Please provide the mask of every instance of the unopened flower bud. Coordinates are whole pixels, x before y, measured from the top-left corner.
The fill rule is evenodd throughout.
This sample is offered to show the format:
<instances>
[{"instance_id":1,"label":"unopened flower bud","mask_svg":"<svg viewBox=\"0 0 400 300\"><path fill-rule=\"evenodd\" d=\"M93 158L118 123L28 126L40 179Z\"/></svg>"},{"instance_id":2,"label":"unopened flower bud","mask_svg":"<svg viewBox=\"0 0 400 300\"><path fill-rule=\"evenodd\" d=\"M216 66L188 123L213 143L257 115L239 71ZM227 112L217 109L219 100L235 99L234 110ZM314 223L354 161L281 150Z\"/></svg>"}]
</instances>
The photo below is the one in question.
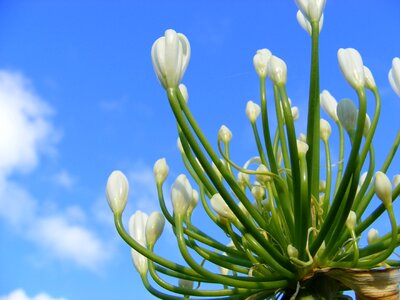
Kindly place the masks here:
<instances>
[{"instance_id":1,"label":"unopened flower bud","mask_svg":"<svg viewBox=\"0 0 400 300\"><path fill-rule=\"evenodd\" d=\"M393 188L396 188L400 183L400 174L398 174L394 176L392 181L393 183Z\"/></svg>"},{"instance_id":2,"label":"unopened flower bud","mask_svg":"<svg viewBox=\"0 0 400 300\"><path fill-rule=\"evenodd\" d=\"M324 119L320 119L320 135L321 139L325 142L327 142L331 134L331 127L329 123L329 122Z\"/></svg>"},{"instance_id":3,"label":"unopened flower bud","mask_svg":"<svg viewBox=\"0 0 400 300\"><path fill-rule=\"evenodd\" d=\"M378 230L374 229L376 228L371 228L368 232L367 241L368 239L368 244L372 244L373 243L378 239L379 239L379 234Z\"/></svg>"},{"instance_id":4,"label":"unopened flower bud","mask_svg":"<svg viewBox=\"0 0 400 300\"><path fill-rule=\"evenodd\" d=\"M298 258L299 253L297 249L292 245L290 243L287 247L287 251L289 258Z\"/></svg>"},{"instance_id":5,"label":"unopened flower bud","mask_svg":"<svg viewBox=\"0 0 400 300\"><path fill-rule=\"evenodd\" d=\"M275 85L286 84L287 78L287 70L286 63L281 59L273 55L272 55L269 61L267 70L267 74L268 76Z\"/></svg>"},{"instance_id":6,"label":"unopened flower bud","mask_svg":"<svg viewBox=\"0 0 400 300\"><path fill-rule=\"evenodd\" d=\"M236 217L225 201L219 193L215 193L210 200L211 205L212 207L217 213L220 216L230 220L234 220Z\"/></svg>"},{"instance_id":7,"label":"unopened flower bud","mask_svg":"<svg viewBox=\"0 0 400 300\"><path fill-rule=\"evenodd\" d=\"M265 195L265 191L264 187L263 187L257 182L256 181L251 190L251 192L256 200L258 201L262 201L264 199Z\"/></svg>"},{"instance_id":8,"label":"unopened flower bud","mask_svg":"<svg viewBox=\"0 0 400 300\"><path fill-rule=\"evenodd\" d=\"M153 170L157 185L162 185L165 181L167 177L169 172L169 168L166 162L166 159L164 158L157 160L154 166Z\"/></svg>"},{"instance_id":9,"label":"unopened flower bud","mask_svg":"<svg viewBox=\"0 0 400 300\"><path fill-rule=\"evenodd\" d=\"M367 115L369 114L366 114L365 119L365 121L363 133L364 137L366 137L369 131L371 125L371 121L369 116Z\"/></svg>"},{"instance_id":10,"label":"unopened flower bud","mask_svg":"<svg viewBox=\"0 0 400 300\"><path fill-rule=\"evenodd\" d=\"M359 185L361 186L363 185L368 174L368 172L364 172L360 177L359 181Z\"/></svg>"},{"instance_id":11,"label":"unopened flower bud","mask_svg":"<svg viewBox=\"0 0 400 300\"><path fill-rule=\"evenodd\" d=\"M373 76L372 73L368 67L364 66L365 85L368 89L374 89L376 86L376 84Z\"/></svg>"},{"instance_id":12,"label":"unopened flower bud","mask_svg":"<svg viewBox=\"0 0 400 300\"><path fill-rule=\"evenodd\" d=\"M148 245L150 249L156 242L161 235L163 231L165 223L165 219L163 215L159 212L153 212L148 218L146 224L145 232L146 234L146 239L147 245Z\"/></svg>"},{"instance_id":13,"label":"unopened flower bud","mask_svg":"<svg viewBox=\"0 0 400 300\"><path fill-rule=\"evenodd\" d=\"M153 45L151 51L152 61L154 69L159 80L165 89L170 88L176 88L181 81L190 59L190 45L188 40L182 33L176 33L174 30L170 29L165 31L165 35L156 40Z\"/></svg>"},{"instance_id":14,"label":"unopened flower bud","mask_svg":"<svg viewBox=\"0 0 400 300\"><path fill-rule=\"evenodd\" d=\"M185 102L186 104L188 101L189 97L188 93L187 88L184 84L180 83L182 84L179 84L179 89L182 95Z\"/></svg>"},{"instance_id":15,"label":"unopened flower bud","mask_svg":"<svg viewBox=\"0 0 400 300\"><path fill-rule=\"evenodd\" d=\"M193 189L192 192L193 190L193 195L189 204L189 206L187 212L189 214L191 214L194 209L195 209L198 204L199 200L199 195L197 191L198 190Z\"/></svg>"},{"instance_id":16,"label":"unopened flower bud","mask_svg":"<svg viewBox=\"0 0 400 300\"><path fill-rule=\"evenodd\" d=\"M338 50L338 58L340 67L343 74L348 83L355 89L359 89L364 87L365 83L365 79L363 62L361 56L357 50L353 48L349 48L345 49L342 48Z\"/></svg>"},{"instance_id":17,"label":"unopened flower bud","mask_svg":"<svg viewBox=\"0 0 400 300\"><path fill-rule=\"evenodd\" d=\"M192 290L193 288L193 281L188 280L180 278L178 281L178 285L180 288Z\"/></svg>"},{"instance_id":18,"label":"unopened flower bud","mask_svg":"<svg viewBox=\"0 0 400 300\"><path fill-rule=\"evenodd\" d=\"M309 22L318 21L320 20L323 13L324 7L325 9L326 0L296 0L295 2L302 13L307 19Z\"/></svg>"},{"instance_id":19,"label":"unopened flower bud","mask_svg":"<svg viewBox=\"0 0 400 300\"><path fill-rule=\"evenodd\" d=\"M218 138L224 142L225 144L229 143L232 138L232 133L229 129L229 128L224 125L222 125L219 130L218 134Z\"/></svg>"},{"instance_id":20,"label":"unopened flower bud","mask_svg":"<svg viewBox=\"0 0 400 300\"><path fill-rule=\"evenodd\" d=\"M246 114L250 121L252 123L256 122L256 118L257 119L259 115L261 110L259 105L250 100L250 101L247 102L246 109Z\"/></svg>"},{"instance_id":21,"label":"unopened flower bud","mask_svg":"<svg viewBox=\"0 0 400 300\"><path fill-rule=\"evenodd\" d=\"M383 203L385 207L388 207L392 205L392 186L390 181L387 175L380 171L377 171L375 177L375 192L376 194L380 199Z\"/></svg>"},{"instance_id":22,"label":"unopened flower bud","mask_svg":"<svg viewBox=\"0 0 400 300\"><path fill-rule=\"evenodd\" d=\"M335 98L326 90L323 90L321 94L320 95L320 101L322 109L324 110L326 114L328 114L330 118L331 118L336 122L338 121L337 110L337 102Z\"/></svg>"},{"instance_id":23,"label":"unopened flower bud","mask_svg":"<svg viewBox=\"0 0 400 300\"><path fill-rule=\"evenodd\" d=\"M125 208L127 201L128 197L129 187L128 181L125 175L120 171L113 171L109 177L107 182L106 191L107 200L110 207L114 214L121 214Z\"/></svg>"},{"instance_id":24,"label":"unopened flower bud","mask_svg":"<svg viewBox=\"0 0 400 300\"><path fill-rule=\"evenodd\" d=\"M350 133L354 132L355 129L357 125L358 111L356 107L353 102L349 99L343 99L338 103L337 110L337 114L340 121L344 128Z\"/></svg>"},{"instance_id":25,"label":"unopened flower bud","mask_svg":"<svg viewBox=\"0 0 400 300\"><path fill-rule=\"evenodd\" d=\"M400 95L400 59L399 57L395 57L392 61L392 67L389 72L388 75L389 81L392 88L399 97Z\"/></svg>"},{"instance_id":26,"label":"unopened flower bud","mask_svg":"<svg viewBox=\"0 0 400 300\"><path fill-rule=\"evenodd\" d=\"M300 157L305 157L306 154L309 148L308 144L298 139L295 141L297 141L297 145L298 153Z\"/></svg>"},{"instance_id":27,"label":"unopened flower bud","mask_svg":"<svg viewBox=\"0 0 400 300\"><path fill-rule=\"evenodd\" d=\"M184 174L180 174L177 178L173 184L171 188L171 197L173 206L173 210L176 215L183 215L185 214L192 199L193 195L193 191L189 181Z\"/></svg>"},{"instance_id":28,"label":"unopened flower bud","mask_svg":"<svg viewBox=\"0 0 400 300\"><path fill-rule=\"evenodd\" d=\"M297 106L295 106L291 108L291 112L293 120L295 121L299 119L299 110Z\"/></svg>"},{"instance_id":29,"label":"unopened flower bud","mask_svg":"<svg viewBox=\"0 0 400 300\"><path fill-rule=\"evenodd\" d=\"M346 221L346 226L350 231L354 230L357 219L356 213L355 212L351 210L349 213L348 217Z\"/></svg>"},{"instance_id":30,"label":"unopened flower bud","mask_svg":"<svg viewBox=\"0 0 400 300\"><path fill-rule=\"evenodd\" d=\"M312 28L311 24L301 11L299 9L296 15L297 20L300 26L311 36L312 32ZM322 14L320 19L319 22L319 31L320 33L323 25L324 15Z\"/></svg>"},{"instance_id":31,"label":"unopened flower bud","mask_svg":"<svg viewBox=\"0 0 400 300\"><path fill-rule=\"evenodd\" d=\"M146 236L145 232L146 224L148 219L148 215L140 211L136 211L129 219L129 233L134 240L142 246L146 248ZM131 249L132 260L137 271L143 276L147 273L148 267L147 262L147 258L135 250Z\"/></svg>"},{"instance_id":32,"label":"unopened flower bud","mask_svg":"<svg viewBox=\"0 0 400 300\"><path fill-rule=\"evenodd\" d=\"M265 165L261 164L260 164L256 170L257 173L258 171L258 174L256 174L256 180L262 184L266 185L265 184L271 179L269 175L267 174L266 173L270 172L269 171L267 167Z\"/></svg>"},{"instance_id":33,"label":"unopened flower bud","mask_svg":"<svg viewBox=\"0 0 400 300\"><path fill-rule=\"evenodd\" d=\"M265 78L267 73L267 67L271 56L272 56L271 52L267 49L260 49L259 51L258 49L253 59L253 61L255 69L257 73L260 78Z\"/></svg>"},{"instance_id":34,"label":"unopened flower bud","mask_svg":"<svg viewBox=\"0 0 400 300\"><path fill-rule=\"evenodd\" d=\"M305 143L307 143L307 138L306 134L302 133L300 133L298 139L299 140Z\"/></svg>"},{"instance_id":35,"label":"unopened flower bud","mask_svg":"<svg viewBox=\"0 0 400 300\"><path fill-rule=\"evenodd\" d=\"M238 178L238 182L241 187L244 188L249 184L250 180L250 178L248 174L241 172L239 172L237 176Z\"/></svg>"}]
</instances>

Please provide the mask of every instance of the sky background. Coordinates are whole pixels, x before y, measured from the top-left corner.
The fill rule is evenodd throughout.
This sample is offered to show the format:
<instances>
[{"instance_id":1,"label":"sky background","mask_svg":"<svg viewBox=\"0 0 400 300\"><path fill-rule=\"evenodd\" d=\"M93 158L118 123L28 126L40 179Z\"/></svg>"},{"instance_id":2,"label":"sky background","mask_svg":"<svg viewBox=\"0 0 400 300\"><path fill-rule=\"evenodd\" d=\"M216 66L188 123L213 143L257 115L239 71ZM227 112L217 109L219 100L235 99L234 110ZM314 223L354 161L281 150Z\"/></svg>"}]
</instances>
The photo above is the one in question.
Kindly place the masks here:
<instances>
[{"instance_id":1,"label":"sky background","mask_svg":"<svg viewBox=\"0 0 400 300\"><path fill-rule=\"evenodd\" d=\"M258 101L258 80L251 61L257 49L267 48L286 61L288 68L288 92L293 104L300 108L300 120L296 122L297 132L305 132L310 42L309 36L297 23L295 1L264 0L260 1L160 1L0 0L0 300L153 299L142 286L139 276L132 265L128 246L117 236L104 194L107 177L113 169L120 169L129 176L131 191L125 219L137 209L150 213L158 208L152 169L153 164L159 157L166 157L171 169L165 194L176 176L184 171L176 145L176 126L163 90L155 75L151 64L150 51L152 43L170 27L185 34L191 43L192 57L183 81L189 88L189 105L205 133L215 146L218 128L224 123L233 131L232 156L240 165L256 153L250 126L244 112L248 100ZM375 140L378 168L382 163L400 125L400 100L390 88L387 78L393 56L400 56L400 3L396 0L375 1L328 0L321 37L321 89L328 89L338 100L345 97L355 98L355 94L342 77L335 54L339 48L353 47L359 50L365 63L372 71L382 96L382 113ZM156 252L179 261L171 230L167 228L156 247ZM397 157L388 173L391 177L399 171L400 161ZM383 231L388 228L384 220L376 226ZM203 225L200 212L195 218L199 225ZM337 157L337 148L333 144L332 155Z\"/></svg>"}]
</instances>

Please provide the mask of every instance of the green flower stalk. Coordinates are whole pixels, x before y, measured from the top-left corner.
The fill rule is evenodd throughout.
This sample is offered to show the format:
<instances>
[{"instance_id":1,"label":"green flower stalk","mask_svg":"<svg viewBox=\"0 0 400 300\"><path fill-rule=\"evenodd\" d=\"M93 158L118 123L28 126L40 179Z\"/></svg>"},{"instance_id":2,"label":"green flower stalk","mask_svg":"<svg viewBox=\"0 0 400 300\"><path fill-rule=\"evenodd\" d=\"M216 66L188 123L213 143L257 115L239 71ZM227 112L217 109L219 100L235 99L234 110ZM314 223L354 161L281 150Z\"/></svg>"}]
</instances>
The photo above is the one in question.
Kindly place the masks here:
<instances>
[{"instance_id":1,"label":"green flower stalk","mask_svg":"<svg viewBox=\"0 0 400 300\"><path fill-rule=\"evenodd\" d=\"M299 109L291 103L286 90L288 68L285 62L266 49L258 50L252 60L259 79L260 103L248 101L245 112L252 128L257 152L241 165L231 156L230 149L234 143L233 132L223 124L217 133L217 144L214 148L205 136L188 106L188 88L181 82L190 59L190 45L188 39L182 34L169 30L153 44L151 52L155 73L164 89L176 121L179 136L177 145L188 174L180 174L173 183L170 190L173 210L169 211L165 202L163 186L168 181L169 167L165 158L159 159L154 166L154 174L161 212L145 213L138 211L129 219L129 234L121 221L128 197L128 181L121 171L113 171L107 183L107 199L112 210L117 231L131 248L134 265L150 294L162 299L344 299L344 290L354 290L360 299L378 299L379 290L388 299L398 299L399 267L400 261L395 260L394 251L400 244L400 236L393 205L400 193L400 175L395 175L392 184L386 174L400 144L400 130L382 166L376 170L373 139L379 118L381 102L379 93L371 70L364 65L360 53L352 48L338 50L338 63L345 79L357 94L357 101L346 98L338 102L327 90L320 91L319 68L319 36L322 26L325 0L296 0L298 23L311 35L311 61L307 123L307 134L299 134L294 123L299 117ZM175 263L155 253L155 245L163 231L166 220L171 226L184 264ZM388 78L395 92L400 95L400 59L394 58ZM277 125L274 129L269 122L271 113L267 99L266 81L271 80ZM390 223L389 232L381 236L376 229L367 230L386 211ZM200 209L204 210L214 228L210 230L198 225L191 217ZM214 237L215 230L219 230L230 238L229 244ZM339 145L330 144L330 138L336 128L339 135ZM374 97L374 114L369 117L366 112L371 110L369 97ZM339 161L332 162L331 151L339 152ZM374 209L372 200L375 196L383 202ZM320 118L321 107L331 120ZM365 245L360 241L366 238L369 244ZM337 126L332 128L332 120ZM323 165L320 156L324 157Z\"/></svg>"}]
</instances>

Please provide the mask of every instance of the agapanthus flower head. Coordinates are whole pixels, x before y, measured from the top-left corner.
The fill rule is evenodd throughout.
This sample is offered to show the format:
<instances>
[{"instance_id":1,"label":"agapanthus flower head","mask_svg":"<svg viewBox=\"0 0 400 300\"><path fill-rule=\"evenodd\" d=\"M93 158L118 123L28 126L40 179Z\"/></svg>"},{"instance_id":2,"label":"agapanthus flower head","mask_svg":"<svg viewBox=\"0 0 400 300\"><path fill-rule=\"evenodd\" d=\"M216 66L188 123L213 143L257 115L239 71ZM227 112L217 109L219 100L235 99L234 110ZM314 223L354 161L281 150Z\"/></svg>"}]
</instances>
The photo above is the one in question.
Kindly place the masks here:
<instances>
[{"instance_id":1,"label":"agapanthus flower head","mask_svg":"<svg viewBox=\"0 0 400 300\"><path fill-rule=\"evenodd\" d=\"M320 135L321 139L325 142L327 142L331 134L331 127L329 123L329 122L324 119L321 118L320 121Z\"/></svg>"},{"instance_id":2,"label":"agapanthus flower head","mask_svg":"<svg viewBox=\"0 0 400 300\"><path fill-rule=\"evenodd\" d=\"M337 108L337 112L338 118L343 127L350 133L354 132L355 128L356 128L357 124L358 111L354 103L349 99L342 99L338 104Z\"/></svg>"},{"instance_id":3,"label":"agapanthus flower head","mask_svg":"<svg viewBox=\"0 0 400 300\"><path fill-rule=\"evenodd\" d=\"M158 160L154 163L153 171L156 181L156 183L160 185L163 184L167 177L169 172L169 168L166 162L166 158L162 158Z\"/></svg>"},{"instance_id":4,"label":"agapanthus flower head","mask_svg":"<svg viewBox=\"0 0 400 300\"><path fill-rule=\"evenodd\" d=\"M314 21L319 22L321 18L326 4L326 0L295 0L296 3L299 9L309 22L313 22Z\"/></svg>"},{"instance_id":5,"label":"agapanthus flower head","mask_svg":"<svg viewBox=\"0 0 400 300\"><path fill-rule=\"evenodd\" d=\"M264 48L264 49L257 50L257 51L253 58L253 62L255 69L257 73L260 78L265 78L267 74L267 67L272 54L269 50Z\"/></svg>"},{"instance_id":6,"label":"agapanthus flower head","mask_svg":"<svg viewBox=\"0 0 400 300\"><path fill-rule=\"evenodd\" d=\"M385 206L386 207L391 206L392 204L392 186L390 181L386 174L380 171L377 171L375 177L375 192L377 196L378 196Z\"/></svg>"},{"instance_id":7,"label":"agapanthus flower head","mask_svg":"<svg viewBox=\"0 0 400 300\"><path fill-rule=\"evenodd\" d=\"M229 143L232 138L232 133L228 127L224 125L222 125L219 130L218 134L218 138L224 142L225 143Z\"/></svg>"},{"instance_id":8,"label":"agapanthus flower head","mask_svg":"<svg viewBox=\"0 0 400 300\"><path fill-rule=\"evenodd\" d=\"M268 76L275 85L286 84L287 78L287 69L286 64L283 60L276 56L272 55L269 61L267 69L267 74Z\"/></svg>"},{"instance_id":9,"label":"agapanthus flower head","mask_svg":"<svg viewBox=\"0 0 400 300\"><path fill-rule=\"evenodd\" d=\"M236 217L225 201L219 193L215 193L211 198L210 201L212 208L216 211L218 215L225 218L229 220L234 220Z\"/></svg>"},{"instance_id":10,"label":"agapanthus flower head","mask_svg":"<svg viewBox=\"0 0 400 300\"><path fill-rule=\"evenodd\" d=\"M146 233L145 235L147 221L149 216L141 211L137 211L129 218L129 233L134 240L142 246L146 248ZM134 265L137 270L142 276L147 273L148 267L147 262L147 258L132 248L131 252Z\"/></svg>"},{"instance_id":11,"label":"agapanthus flower head","mask_svg":"<svg viewBox=\"0 0 400 300\"><path fill-rule=\"evenodd\" d=\"M374 229L376 228L371 228L368 232L367 238L368 244L372 244L373 243L378 239L379 239L379 234L378 230Z\"/></svg>"},{"instance_id":12,"label":"agapanthus flower head","mask_svg":"<svg viewBox=\"0 0 400 300\"><path fill-rule=\"evenodd\" d=\"M180 174L176 179L171 188L171 198L173 206L173 210L176 215L184 215L188 208L192 199L193 195L192 187L188 179L185 174Z\"/></svg>"},{"instance_id":13,"label":"agapanthus flower head","mask_svg":"<svg viewBox=\"0 0 400 300\"><path fill-rule=\"evenodd\" d=\"M312 34L312 27L310 22L305 16L300 9L297 13L296 16L297 20L300 26L310 35ZM323 24L324 19L324 15L322 14L320 19L319 22L319 32L321 32Z\"/></svg>"},{"instance_id":14,"label":"agapanthus flower head","mask_svg":"<svg viewBox=\"0 0 400 300\"><path fill-rule=\"evenodd\" d=\"M261 111L260 106L252 101L251 100L247 102L246 109L246 114L250 121L252 123L256 122L257 119Z\"/></svg>"},{"instance_id":15,"label":"agapanthus flower head","mask_svg":"<svg viewBox=\"0 0 400 300\"><path fill-rule=\"evenodd\" d=\"M331 118L336 122L338 121L337 110L337 103L336 99L332 96L330 92L324 89L320 95L320 103L322 108L325 112Z\"/></svg>"},{"instance_id":16,"label":"agapanthus flower head","mask_svg":"<svg viewBox=\"0 0 400 300\"><path fill-rule=\"evenodd\" d=\"M376 86L376 84L373 76L372 73L368 67L364 66L365 85L368 89L374 89Z\"/></svg>"},{"instance_id":17,"label":"agapanthus flower head","mask_svg":"<svg viewBox=\"0 0 400 300\"><path fill-rule=\"evenodd\" d=\"M146 241L149 246L149 247L154 245L161 235L163 231L165 223L165 218L163 214L159 212L156 211L151 214L150 215L147 220L145 229Z\"/></svg>"}]
</instances>

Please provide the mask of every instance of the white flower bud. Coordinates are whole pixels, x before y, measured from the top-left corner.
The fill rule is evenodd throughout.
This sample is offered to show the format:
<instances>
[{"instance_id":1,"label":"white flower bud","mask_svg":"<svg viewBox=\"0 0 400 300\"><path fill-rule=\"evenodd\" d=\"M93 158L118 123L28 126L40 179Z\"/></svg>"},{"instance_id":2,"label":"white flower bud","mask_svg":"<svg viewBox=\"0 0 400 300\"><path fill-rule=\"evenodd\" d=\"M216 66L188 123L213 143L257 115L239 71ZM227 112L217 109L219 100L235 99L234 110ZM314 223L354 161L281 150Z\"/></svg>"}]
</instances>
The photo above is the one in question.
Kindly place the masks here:
<instances>
[{"instance_id":1,"label":"white flower bud","mask_svg":"<svg viewBox=\"0 0 400 300\"><path fill-rule=\"evenodd\" d=\"M368 172L364 172L360 177L359 184L361 186L363 185L368 174Z\"/></svg>"},{"instance_id":2,"label":"white flower bud","mask_svg":"<svg viewBox=\"0 0 400 300\"><path fill-rule=\"evenodd\" d=\"M267 49L259 49L261 50L257 50L257 51L253 58L253 63L256 71L259 77L264 78L266 77L267 71L268 62L269 62L271 56L272 56L271 52Z\"/></svg>"},{"instance_id":3,"label":"white flower bud","mask_svg":"<svg viewBox=\"0 0 400 300\"><path fill-rule=\"evenodd\" d=\"M113 171L109 177L107 182L106 191L107 200L110 207L114 214L121 214L125 208L127 201L128 197L129 187L128 181L125 175L120 171Z\"/></svg>"},{"instance_id":4,"label":"white flower bud","mask_svg":"<svg viewBox=\"0 0 400 300\"><path fill-rule=\"evenodd\" d=\"M146 241L148 246L151 247L153 246L161 235L163 231L165 223L165 219L163 215L159 212L153 212L148 218L146 224L145 232L146 234Z\"/></svg>"},{"instance_id":5,"label":"white flower bud","mask_svg":"<svg viewBox=\"0 0 400 300\"><path fill-rule=\"evenodd\" d=\"M372 244L373 243L378 239L379 239L379 234L378 230L374 229L376 228L371 228L368 232L367 238L368 242L368 244Z\"/></svg>"},{"instance_id":6,"label":"white flower bud","mask_svg":"<svg viewBox=\"0 0 400 300\"><path fill-rule=\"evenodd\" d=\"M182 84L178 84L180 85L178 86L181 93L184 99L185 103L187 103L189 98L188 91L187 92L187 88L184 84L180 83Z\"/></svg>"},{"instance_id":7,"label":"white flower bud","mask_svg":"<svg viewBox=\"0 0 400 300\"><path fill-rule=\"evenodd\" d=\"M335 98L326 90L323 90L321 94L320 95L320 101L322 109L324 110L326 114L328 114L330 118L331 118L336 122L338 121L337 110L337 102Z\"/></svg>"},{"instance_id":8,"label":"white flower bud","mask_svg":"<svg viewBox=\"0 0 400 300\"><path fill-rule=\"evenodd\" d=\"M321 139L325 142L327 142L331 134L331 127L329 123L329 122L324 119L320 119L320 135Z\"/></svg>"},{"instance_id":9,"label":"white flower bud","mask_svg":"<svg viewBox=\"0 0 400 300\"><path fill-rule=\"evenodd\" d=\"M290 243L287 247L287 251L289 258L298 258L299 253L297 249L292 245Z\"/></svg>"},{"instance_id":10,"label":"white flower bud","mask_svg":"<svg viewBox=\"0 0 400 300\"><path fill-rule=\"evenodd\" d=\"M400 183L400 174L398 174L394 176L392 181L393 183L393 188L396 188Z\"/></svg>"},{"instance_id":11,"label":"white flower bud","mask_svg":"<svg viewBox=\"0 0 400 300\"><path fill-rule=\"evenodd\" d=\"M259 105L250 100L250 101L247 102L246 109L246 114L250 121L252 123L256 122L256 118L257 119L259 115L261 110Z\"/></svg>"},{"instance_id":12,"label":"white flower bud","mask_svg":"<svg viewBox=\"0 0 400 300\"><path fill-rule=\"evenodd\" d=\"M353 133L357 125L358 111L356 107L353 102L349 99L343 99L338 103L337 110L337 114L340 121L342 125L348 132Z\"/></svg>"},{"instance_id":13,"label":"white flower bud","mask_svg":"<svg viewBox=\"0 0 400 300\"><path fill-rule=\"evenodd\" d=\"M311 36L312 32L312 28L311 24L301 11L299 9L296 15L297 20L300 26ZM319 32L321 32L323 24L324 19L324 15L322 14L320 19L319 22Z\"/></svg>"},{"instance_id":14,"label":"white flower bud","mask_svg":"<svg viewBox=\"0 0 400 300\"><path fill-rule=\"evenodd\" d=\"M243 173L244 172L239 172L237 176L238 178L238 182L240 186L244 187L248 186L247 185L250 181L250 179L249 174Z\"/></svg>"},{"instance_id":15,"label":"white flower bud","mask_svg":"<svg viewBox=\"0 0 400 300\"><path fill-rule=\"evenodd\" d=\"M251 190L251 192L256 200L259 201L263 200L265 196L265 189L257 182L255 182Z\"/></svg>"},{"instance_id":16,"label":"white flower bud","mask_svg":"<svg viewBox=\"0 0 400 300\"><path fill-rule=\"evenodd\" d=\"M357 50L353 48L349 48L345 49L342 48L338 50L338 58L340 67L343 74L348 83L355 89L363 88L365 84L365 79L363 62L361 56Z\"/></svg>"},{"instance_id":17,"label":"white flower bud","mask_svg":"<svg viewBox=\"0 0 400 300\"><path fill-rule=\"evenodd\" d=\"M189 204L189 206L187 212L190 213L195 209L198 204L199 200L199 195L197 191L198 190L192 189L193 193L192 198Z\"/></svg>"},{"instance_id":18,"label":"white flower bud","mask_svg":"<svg viewBox=\"0 0 400 300\"><path fill-rule=\"evenodd\" d=\"M298 120L299 118L299 110L297 106L295 106L291 108L291 112L293 120L294 121Z\"/></svg>"},{"instance_id":19,"label":"white flower bud","mask_svg":"<svg viewBox=\"0 0 400 300\"><path fill-rule=\"evenodd\" d=\"M307 137L304 133L300 133L298 139L299 140L305 143L307 143Z\"/></svg>"},{"instance_id":20,"label":"white flower bud","mask_svg":"<svg viewBox=\"0 0 400 300\"><path fill-rule=\"evenodd\" d=\"M309 148L308 144L298 139L295 141L297 141L297 145L298 153L300 157L305 156Z\"/></svg>"},{"instance_id":21,"label":"white flower bud","mask_svg":"<svg viewBox=\"0 0 400 300\"><path fill-rule=\"evenodd\" d=\"M301 11L304 16L306 17L309 22L315 21L319 21L321 19L326 2L326 0L297 0L295 1L298 7Z\"/></svg>"},{"instance_id":22,"label":"white flower bud","mask_svg":"<svg viewBox=\"0 0 400 300\"><path fill-rule=\"evenodd\" d=\"M188 280L180 278L178 281L178 286L181 288L192 290L193 288L193 281Z\"/></svg>"},{"instance_id":23,"label":"white flower bud","mask_svg":"<svg viewBox=\"0 0 400 300\"><path fill-rule=\"evenodd\" d=\"M173 210L176 215L183 215L185 214L192 199L193 195L193 191L189 181L184 174L180 174L177 178L173 184L171 188L171 197L173 206Z\"/></svg>"},{"instance_id":24,"label":"white flower bud","mask_svg":"<svg viewBox=\"0 0 400 300\"><path fill-rule=\"evenodd\" d=\"M148 215L140 211L137 211L130 217L128 226L129 228L129 233L134 240L142 246L146 248L146 236L145 232L146 224L148 219ZM131 249L131 254L134 265L137 271L143 276L146 274L148 269L147 258L133 249Z\"/></svg>"},{"instance_id":25,"label":"white flower bud","mask_svg":"<svg viewBox=\"0 0 400 300\"><path fill-rule=\"evenodd\" d=\"M389 81L393 90L395 91L398 96L400 96L400 58L396 57L392 60L392 67L389 72L388 75Z\"/></svg>"},{"instance_id":26,"label":"white flower bud","mask_svg":"<svg viewBox=\"0 0 400 300\"><path fill-rule=\"evenodd\" d=\"M264 185L269 181L271 180L270 176L265 173L267 173L269 172L268 168L264 165L262 164L261 163L255 171L261 174L256 174L256 180L262 184L264 184Z\"/></svg>"},{"instance_id":27,"label":"white flower bud","mask_svg":"<svg viewBox=\"0 0 400 300\"><path fill-rule=\"evenodd\" d=\"M165 181L167 177L169 172L169 168L166 162L166 159L164 158L157 160L155 164L154 163L153 171L156 181L157 185L162 185Z\"/></svg>"},{"instance_id":28,"label":"white flower bud","mask_svg":"<svg viewBox=\"0 0 400 300\"><path fill-rule=\"evenodd\" d=\"M215 193L210 200L211 205L214 210L216 211L219 216L226 218L230 220L234 220L236 217L225 201L219 193Z\"/></svg>"},{"instance_id":29,"label":"white flower bud","mask_svg":"<svg viewBox=\"0 0 400 300\"><path fill-rule=\"evenodd\" d=\"M369 131L371 125L371 121L369 116L367 113L365 117L365 122L364 126L363 135L366 137Z\"/></svg>"},{"instance_id":30,"label":"white flower bud","mask_svg":"<svg viewBox=\"0 0 400 300\"><path fill-rule=\"evenodd\" d=\"M170 29L165 31L165 35L156 40L153 45L151 51L152 61L154 69L159 80L165 89L178 87L186 69L190 58L190 45L188 40L183 34L177 33L174 30Z\"/></svg>"},{"instance_id":31,"label":"white flower bud","mask_svg":"<svg viewBox=\"0 0 400 300\"><path fill-rule=\"evenodd\" d=\"M287 78L287 70L286 63L281 59L273 55L272 55L269 61L267 69L267 74L268 76L275 85L286 84Z\"/></svg>"},{"instance_id":32,"label":"white flower bud","mask_svg":"<svg viewBox=\"0 0 400 300\"><path fill-rule=\"evenodd\" d=\"M229 129L229 128L224 125L222 125L219 130L218 134L218 138L224 142L225 143L229 143L232 138L232 133Z\"/></svg>"},{"instance_id":33,"label":"white flower bud","mask_svg":"<svg viewBox=\"0 0 400 300\"><path fill-rule=\"evenodd\" d=\"M385 207L391 206L392 204L392 186L390 181L386 174L380 171L377 171L375 177L375 192L376 194L380 199L383 203Z\"/></svg>"},{"instance_id":34,"label":"white flower bud","mask_svg":"<svg viewBox=\"0 0 400 300\"><path fill-rule=\"evenodd\" d=\"M349 213L348 217L346 221L346 226L350 231L354 230L357 219L356 213L355 212L351 210Z\"/></svg>"},{"instance_id":35,"label":"white flower bud","mask_svg":"<svg viewBox=\"0 0 400 300\"><path fill-rule=\"evenodd\" d=\"M376 86L376 84L373 76L372 73L368 67L364 66L363 69L364 67L365 84L365 86L369 89L374 89Z\"/></svg>"}]
</instances>

